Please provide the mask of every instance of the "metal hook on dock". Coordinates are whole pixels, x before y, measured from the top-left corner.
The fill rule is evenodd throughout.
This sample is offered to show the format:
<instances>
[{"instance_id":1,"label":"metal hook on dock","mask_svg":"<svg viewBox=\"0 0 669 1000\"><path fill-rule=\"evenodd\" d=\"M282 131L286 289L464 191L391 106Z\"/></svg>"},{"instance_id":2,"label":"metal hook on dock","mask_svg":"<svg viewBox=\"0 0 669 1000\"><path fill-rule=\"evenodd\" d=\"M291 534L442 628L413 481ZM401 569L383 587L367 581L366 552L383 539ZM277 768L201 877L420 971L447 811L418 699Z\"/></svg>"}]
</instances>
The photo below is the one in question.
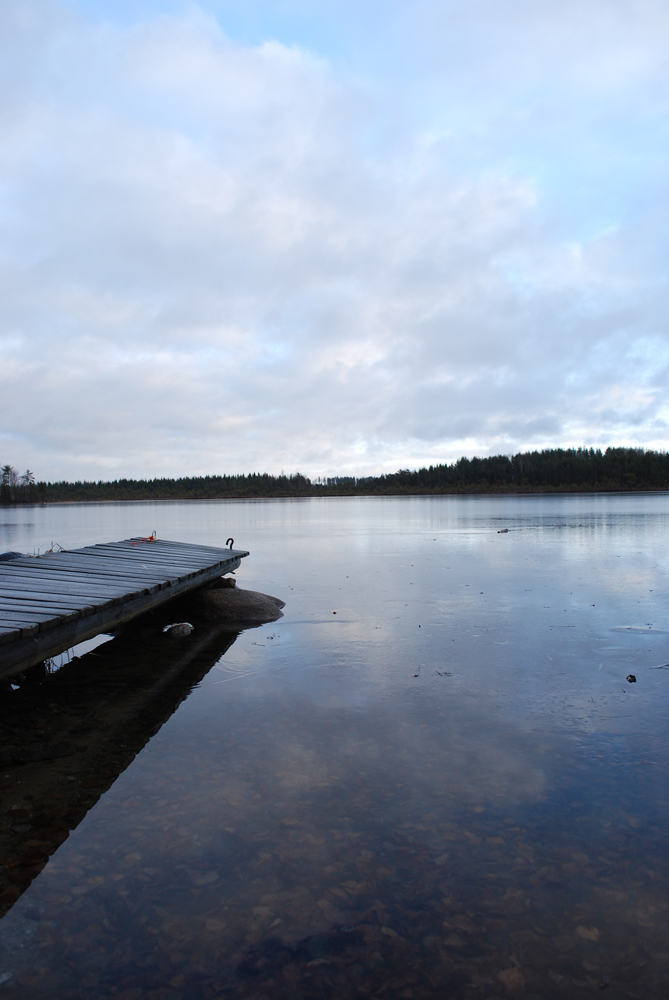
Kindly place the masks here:
<instances>
[{"instance_id":1,"label":"metal hook on dock","mask_svg":"<svg viewBox=\"0 0 669 1000\"><path fill-rule=\"evenodd\" d=\"M232 550L234 543L234 539L231 537L226 540L226 546L229 545L230 549L231 550Z\"/></svg>"}]
</instances>

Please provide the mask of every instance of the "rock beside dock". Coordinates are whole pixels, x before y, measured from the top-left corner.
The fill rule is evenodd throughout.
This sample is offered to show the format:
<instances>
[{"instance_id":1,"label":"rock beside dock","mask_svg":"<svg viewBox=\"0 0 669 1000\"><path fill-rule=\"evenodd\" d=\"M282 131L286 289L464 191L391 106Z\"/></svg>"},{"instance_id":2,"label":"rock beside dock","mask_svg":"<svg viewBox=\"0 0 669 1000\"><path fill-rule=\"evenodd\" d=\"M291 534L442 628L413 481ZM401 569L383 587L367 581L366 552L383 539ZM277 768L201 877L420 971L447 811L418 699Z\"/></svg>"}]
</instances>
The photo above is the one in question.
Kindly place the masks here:
<instances>
[{"instance_id":1,"label":"rock beside dock","mask_svg":"<svg viewBox=\"0 0 669 1000\"><path fill-rule=\"evenodd\" d=\"M279 598L253 591L240 589L236 587L223 586L199 590L191 598L197 602L197 610L208 618L224 621L255 622L266 622L273 621L283 616L281 609L286 603Z\"/></svg>"}]
</instances>

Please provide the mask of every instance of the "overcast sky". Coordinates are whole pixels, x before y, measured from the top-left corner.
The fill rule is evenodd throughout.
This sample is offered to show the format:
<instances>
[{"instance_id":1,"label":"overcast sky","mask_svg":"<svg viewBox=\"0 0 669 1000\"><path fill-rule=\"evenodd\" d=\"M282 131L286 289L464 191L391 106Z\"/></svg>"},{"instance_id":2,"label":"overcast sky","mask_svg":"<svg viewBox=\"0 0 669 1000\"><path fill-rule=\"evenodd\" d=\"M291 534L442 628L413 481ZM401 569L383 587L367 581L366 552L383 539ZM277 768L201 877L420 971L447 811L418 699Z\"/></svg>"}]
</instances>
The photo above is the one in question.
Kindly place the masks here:
<instances>
[{"instance_id":1,"label":"overcast sky","mask_svg":"<svg viewBox=\"0 0 669 1000\"><path fill-rule=\"evenodd\" d=\"M104 478L299 470L309 475L362 474L534 447L623 444L665 448L668 425L669 5L663 0L212 0L207 2L0 0L0 459L45 478Z\"/></svg>"}]
</instances>

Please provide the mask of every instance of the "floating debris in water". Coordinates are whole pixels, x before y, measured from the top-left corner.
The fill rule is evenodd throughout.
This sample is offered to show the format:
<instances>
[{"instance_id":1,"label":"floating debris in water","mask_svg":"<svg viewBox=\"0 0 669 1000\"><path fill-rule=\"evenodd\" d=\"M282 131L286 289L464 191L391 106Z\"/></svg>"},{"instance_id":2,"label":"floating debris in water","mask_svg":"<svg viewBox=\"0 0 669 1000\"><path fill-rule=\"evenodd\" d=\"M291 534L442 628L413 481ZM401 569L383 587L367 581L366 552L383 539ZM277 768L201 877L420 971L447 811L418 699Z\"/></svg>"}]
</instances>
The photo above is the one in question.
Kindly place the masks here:
<instances>
[{"instance_id":1,"label":"floating debris in water","mask_svg":"<svg viewBox=\"0 0 669 1000\"><path fill-rule=\"evenodd\" d=\"M667 634L667 630L655 627L645 626L615 626L609 630L613 632L623 632L636 634L640 633L645 634L651 633L656 634Z\"/></svg>"},{"instance_id":2,"label":"floating debris in water","mask_svg":"<svg viewBox=\"0 0 669 1000\"><path fill-rule=\"evenodd\" d=\"M630 683L635 683L636 681L636 676L632 674L628 674L626 678L626 680Z\"/></svg>"}]
</instances>

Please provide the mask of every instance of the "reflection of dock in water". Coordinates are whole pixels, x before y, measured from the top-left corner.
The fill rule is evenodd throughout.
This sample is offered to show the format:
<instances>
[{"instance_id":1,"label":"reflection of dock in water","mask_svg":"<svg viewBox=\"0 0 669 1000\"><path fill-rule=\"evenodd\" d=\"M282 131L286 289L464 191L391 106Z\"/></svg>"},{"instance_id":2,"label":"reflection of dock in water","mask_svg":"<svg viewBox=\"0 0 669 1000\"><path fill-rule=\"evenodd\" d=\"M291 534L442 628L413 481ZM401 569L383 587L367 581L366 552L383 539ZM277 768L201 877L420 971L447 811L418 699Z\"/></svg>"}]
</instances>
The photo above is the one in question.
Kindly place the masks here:
<instances>
[{"instance_id":1,"label":"reflection of dock in water","mask_svg":"<svg viewBox=\"0 0 669 1000\"><path fill-rule=\"evenodd\" d=\"M52 675L39 666L28 673L18 690L9 690L0 694L0 915L4 914L27 888L69 834L198 683L236 639L238 632L198 622L189 637L175 638L161 627L177 620L174 606L143 618L118 637L67 664Z\"/></svg>"}]
</instances>

